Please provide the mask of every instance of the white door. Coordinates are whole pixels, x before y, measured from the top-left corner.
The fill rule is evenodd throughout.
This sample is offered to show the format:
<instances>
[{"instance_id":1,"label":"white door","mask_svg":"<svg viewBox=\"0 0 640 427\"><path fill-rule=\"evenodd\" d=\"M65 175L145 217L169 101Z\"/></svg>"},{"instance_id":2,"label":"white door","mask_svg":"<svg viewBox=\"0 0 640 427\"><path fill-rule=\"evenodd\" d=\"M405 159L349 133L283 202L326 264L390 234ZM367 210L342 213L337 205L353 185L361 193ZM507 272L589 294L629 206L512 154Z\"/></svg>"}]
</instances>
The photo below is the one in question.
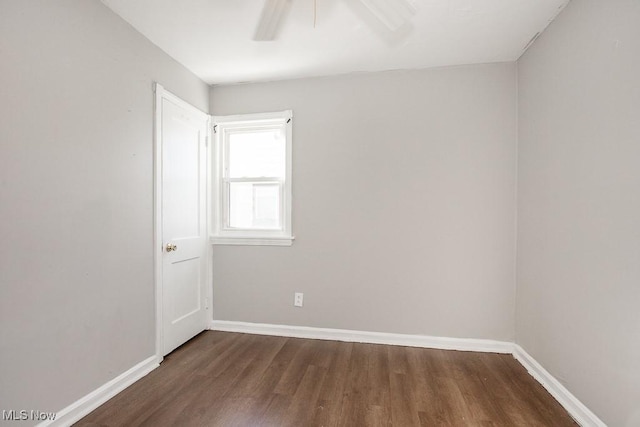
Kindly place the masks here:
<instances>
[{"instance_id":1,"label":"white door","mask_svg":"<svg viewBox=\"0 0 640 427\"><path fill-rule=\"evenodd\" d=\"M208 116L165 91L158 85L157 90L161 92L157 99L157 117L160 123L158 133L160 172L160 204L160 215L162 252L160 277L161 297L161 351L164 356L206 328L208 307L206 286L207 268L206 261L207 245L206 241L207 229L206 201Z\"/></svg>"}]
</instances>

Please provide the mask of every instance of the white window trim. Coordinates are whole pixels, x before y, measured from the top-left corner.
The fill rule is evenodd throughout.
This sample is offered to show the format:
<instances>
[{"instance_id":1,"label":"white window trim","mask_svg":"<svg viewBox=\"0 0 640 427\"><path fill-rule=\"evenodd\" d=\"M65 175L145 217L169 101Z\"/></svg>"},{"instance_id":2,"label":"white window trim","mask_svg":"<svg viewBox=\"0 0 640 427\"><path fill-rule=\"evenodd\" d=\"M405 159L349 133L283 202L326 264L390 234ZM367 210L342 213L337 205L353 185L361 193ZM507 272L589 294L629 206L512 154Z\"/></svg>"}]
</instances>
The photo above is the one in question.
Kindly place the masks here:
<instances>
[{"instance_id":1,"label":"white window trim","mask_svg":"<svg viewBox=\"0 0 640 427\"><path fill-rule=\"evenodd\" d=\"M292 124L293 112L290 110L279 112L224 116L213 116L214 135L213 160L213 175L212 179L214 192L212 212L213 216L212 226L212 234L209 242L214 245L258 245L291 246L294 239L292 231ZM245 127L248 123L257 125L284 124L286 133L286 176L282 191L282 230L245 230L225 229L225 205L224 200L227 196L223 176L223 169L226 155L224 138L225 130L237 127Z\"/></svg>"}]
</instances>

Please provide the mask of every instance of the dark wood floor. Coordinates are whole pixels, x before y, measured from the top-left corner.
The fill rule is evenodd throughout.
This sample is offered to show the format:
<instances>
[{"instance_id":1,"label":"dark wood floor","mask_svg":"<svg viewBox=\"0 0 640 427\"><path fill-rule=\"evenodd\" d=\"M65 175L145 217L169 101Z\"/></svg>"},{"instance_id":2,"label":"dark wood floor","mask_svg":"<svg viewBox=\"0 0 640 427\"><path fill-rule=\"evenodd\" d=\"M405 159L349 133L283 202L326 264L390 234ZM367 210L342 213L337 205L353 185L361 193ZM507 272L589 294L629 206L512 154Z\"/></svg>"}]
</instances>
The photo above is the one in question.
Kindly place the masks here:
<instances>
[{"instance_id":1,"label":"dark wood floor","mask_svg":"<svg viewBox=\"0 0 640 427\"><path fill-rule=\"evenodd\" d=\"M80 426L328 426L439 426L576 426L570 416L526 371L511 355L466 352L263 336L206 331L166 357L160 367L100 407L76 424Z\"/></svg>"}]
</instances>

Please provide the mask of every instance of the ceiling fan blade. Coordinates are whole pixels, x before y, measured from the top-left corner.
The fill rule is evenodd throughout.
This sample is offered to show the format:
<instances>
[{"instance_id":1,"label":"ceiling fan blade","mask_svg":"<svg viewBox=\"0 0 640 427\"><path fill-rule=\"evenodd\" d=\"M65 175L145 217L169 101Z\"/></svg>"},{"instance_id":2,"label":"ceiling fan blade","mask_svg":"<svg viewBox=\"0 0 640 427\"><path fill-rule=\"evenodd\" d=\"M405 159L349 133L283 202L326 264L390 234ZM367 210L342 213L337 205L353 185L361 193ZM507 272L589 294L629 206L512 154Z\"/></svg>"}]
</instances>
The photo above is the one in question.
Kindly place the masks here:
<instances>
[{"instance_id":1,"label":"ceiling fan blade","mask_svg":"<svg viewBox=\"0 0 640 427\"><path fill-rule=\"evenodd\" d=\"M258 24L256 29L253 40L258 41L269 41L274 40L279 30L285 16L291 5L291 0L265 0Z\"/></svg>"},{"instance_id":2,"label":"ceiling fan blade","mask_svg":"<svg viewBox=\"0 0 640 427\"><path fill-rule=\"evenodd\" d=\"M414 2L411 0L360 0L363 5L382 23L391 31L395 31L405 25L416 12L416 8Z\"/></svg>"}]
</instances>

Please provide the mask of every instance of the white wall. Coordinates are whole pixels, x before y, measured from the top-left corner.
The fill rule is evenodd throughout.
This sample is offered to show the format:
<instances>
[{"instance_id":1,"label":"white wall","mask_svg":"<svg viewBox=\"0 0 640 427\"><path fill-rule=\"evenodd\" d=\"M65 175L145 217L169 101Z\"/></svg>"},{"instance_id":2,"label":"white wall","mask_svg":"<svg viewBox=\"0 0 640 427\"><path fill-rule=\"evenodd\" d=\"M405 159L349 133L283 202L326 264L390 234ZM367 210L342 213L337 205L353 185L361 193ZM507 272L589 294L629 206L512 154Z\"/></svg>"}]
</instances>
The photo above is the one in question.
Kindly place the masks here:
<instances>
[{"instance_id":1,"label":"white wall","mask_svg":"<svg viewBox=\"0 0 640 427\"><path fill-rule=\"evenodd\" d=\"M12 0L0 0L0 306L0 409L32 409L51 411L60 410L154 353L153 216L152 141L153 103L152 81L157 81L203 110L208 110L208 86L170 58L96 0Z\"/></svg>"},{"instance_id":2,"label":"white wall","mask_svg":"<svg viewBox=\"0 0 640 427\"><path fill-rule=\"evenodd\" d=\"M519 195L517 323L517 342L605 422L612 426L640 426L640 180L640 3L636 0L574 0L519 61Z\"/></svg>"},{"instance_id":3,"label":"white wall","mask_svg":"<svg viewBox=\"0 0 640 427\"><path fill-rule=\"evenodd\" d=\"M212 87L210 101L212 112L219 115L293 109L294 190L293 219L296 239L292 247L214 247L214 315L216 319L443 336L513 340L514 334L516 120L516 76L514 63L416 71L379 73L254 84ZM305 306L301 309L292 307L294 291L305 292Z\"/></svg>"}]
</instances>

